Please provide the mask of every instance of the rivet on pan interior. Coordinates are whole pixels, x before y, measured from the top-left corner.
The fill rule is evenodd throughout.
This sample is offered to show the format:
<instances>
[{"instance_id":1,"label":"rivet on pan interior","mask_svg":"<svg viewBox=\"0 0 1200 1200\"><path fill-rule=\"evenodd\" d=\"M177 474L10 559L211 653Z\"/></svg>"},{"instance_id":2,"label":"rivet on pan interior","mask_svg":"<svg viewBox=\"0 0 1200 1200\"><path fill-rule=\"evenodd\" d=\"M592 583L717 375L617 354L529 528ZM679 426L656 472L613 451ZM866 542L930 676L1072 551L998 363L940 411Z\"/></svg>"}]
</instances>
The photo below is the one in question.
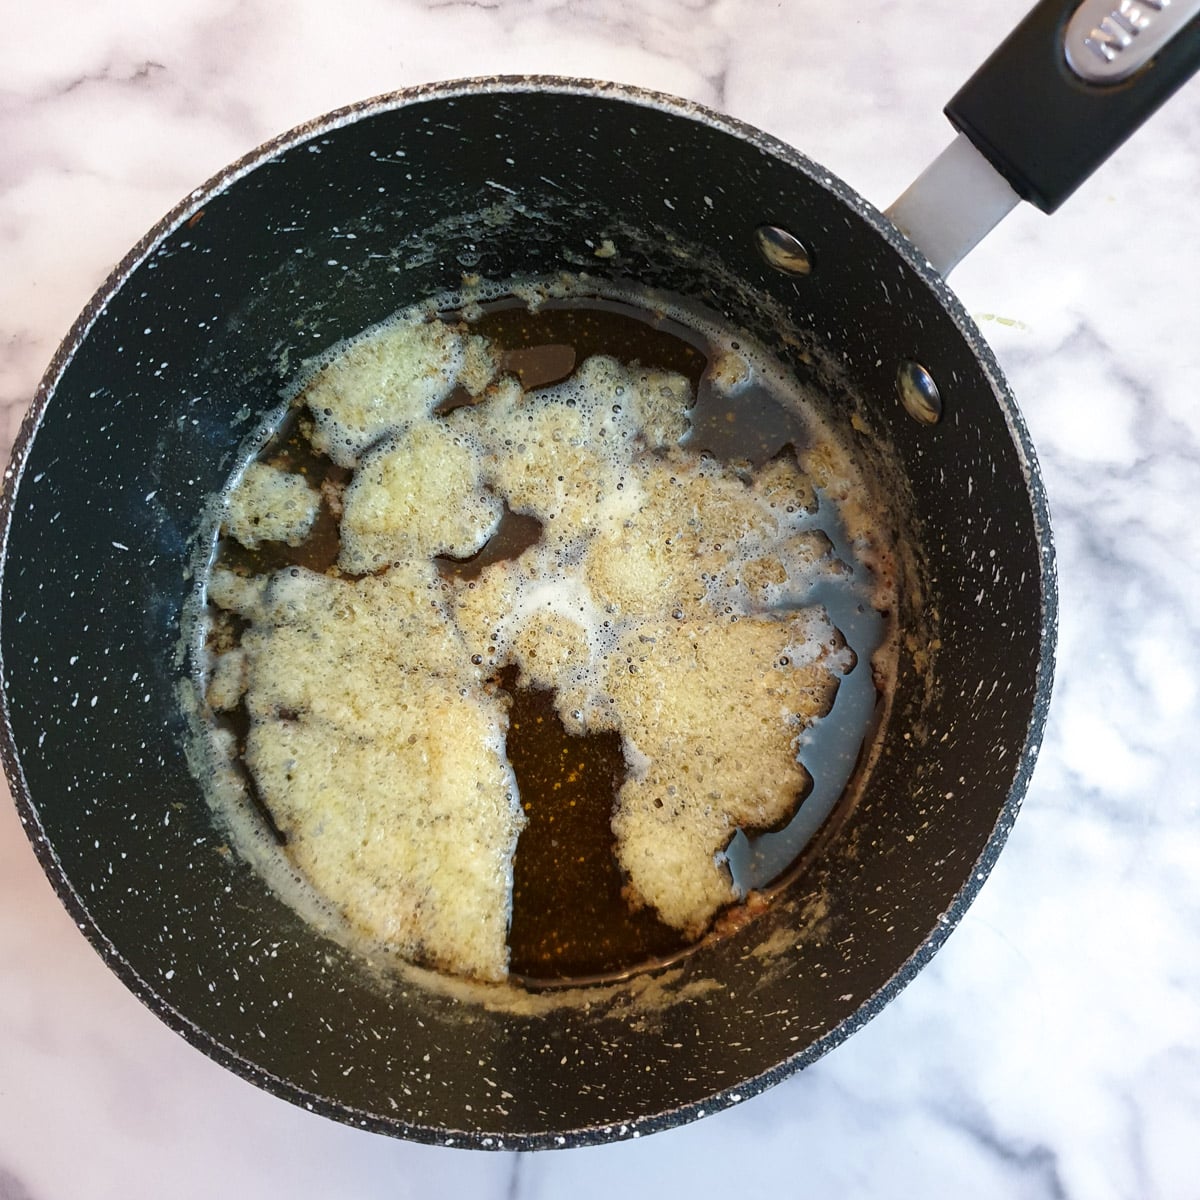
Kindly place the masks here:
<instances>
[{"instance_id":1,"label":"rivet on pan interior","mask_svg":"<svg viewBox=\"0 0 1200 1200\"><path fill-rule=\"evenodd\" d=\"M756 229L755 236L760 254L769 265L782 272L794 275L808 275L814 266L811 252L793 235L780 227L764 224Z\"/></svg>"},{"instance_id":2,"label":"rivet on pan interior","mask_svg":"<svg viewBox=\"0 0 1200 1200\"><path fill-rule=\"evenodd\" d=\"M897 391L905 410L918 422L931 425L936 424L942 416L943 404L938 387L929 371L919 363L911 360L902 360L897 375Z\"/></svg>"}]
</instances>

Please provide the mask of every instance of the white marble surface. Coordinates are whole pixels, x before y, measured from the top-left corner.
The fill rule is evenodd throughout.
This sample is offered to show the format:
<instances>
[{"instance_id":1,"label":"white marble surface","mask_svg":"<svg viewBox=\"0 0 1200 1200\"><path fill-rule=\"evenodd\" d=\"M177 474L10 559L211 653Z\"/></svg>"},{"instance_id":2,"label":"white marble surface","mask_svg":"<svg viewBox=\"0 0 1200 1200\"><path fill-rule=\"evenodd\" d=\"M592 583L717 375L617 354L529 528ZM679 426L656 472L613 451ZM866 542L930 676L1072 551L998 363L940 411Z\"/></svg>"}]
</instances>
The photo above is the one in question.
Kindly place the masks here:
<instances>
[{"instance_id":1,"label":"white marble surface","mask_svg":"<svg viewBox=\"0 0 1200 1200\"><path fill-rule=\"evenodd\" d=\"M525 1156L432 1149L356 1132L288 1106L223 1071L158 1023L108 972L59 907L7 802L0 804L0 1200L192 1197L591 1197L676 1192L697 1196L1153 1198L1200 1196L1200 764L1200 528L1193 499L1200 494L1200 220L1200 83L1191 84L1052 219L1019 210L956 272L955 283L1006 367L1040 449L1056 527L1063 606L1058 682L1042 760L1009 845L975 905L932 965L871 1025L808 1071L753 1101L683 1129L597 1149ZM750 0L352 0L200 0L6 3L0 46L0 435L7 446L54 346L114 261L187 190L266 137L333 106L409 83L480 73L537 71L611 78L676 92L725 110L788 139L883 206L951 136L939 108L1023 11L1026 0L871 0L856 6Z\"/></svg>"}]
</instances>

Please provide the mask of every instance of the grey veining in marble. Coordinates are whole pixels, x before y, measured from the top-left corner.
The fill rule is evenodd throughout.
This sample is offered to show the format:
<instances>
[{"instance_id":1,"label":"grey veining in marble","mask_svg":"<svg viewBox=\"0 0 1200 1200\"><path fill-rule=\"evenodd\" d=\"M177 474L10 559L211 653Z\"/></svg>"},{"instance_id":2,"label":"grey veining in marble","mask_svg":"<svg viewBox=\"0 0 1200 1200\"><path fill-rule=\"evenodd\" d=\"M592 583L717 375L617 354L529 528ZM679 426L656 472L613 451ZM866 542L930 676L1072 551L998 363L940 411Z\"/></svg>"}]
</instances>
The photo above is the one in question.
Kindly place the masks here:
<instances>
[{"instance_id":1,"label":"grey veining in marble","mask_svg":"<svg viewBox=\"0 0 1200 1200\"><path fill-rule=\"evenodd\" d=\"M1200 604L1200 305L1195 280L1200 261L1200 83L1190 84L1054 217L1018 209L954 274L956 289L989 338L1021 402L1045 471L1059 553L1061 628L1055 698L1035 781L999 864L965 919L931 965L882 1015L814 1067L760 1097L682 1129L602 1148L524 1157L472 1154L393 1142L328 1122L263 1094L205 1059L138 1006L80 937L44 880L9 804L0 804L0 1200L253 1196L595 1198L617 1194L995 1197L1149 1200L1200 1195L1194 1133L1200 1124ZM855 7L731 0L421 2L417 0L167 5L135 0L99 5L50 0L6 10L0 65L0 438L7 446L54 347L107 271L158 217L208 175L264 139L332 107L410 83L474 74L538 72L620 79L706 102L792 142L883 207L952 137L939 108L1026 8L1017 0L933 0L921 7L878 0Z\"/></svg>"}]
</instances>

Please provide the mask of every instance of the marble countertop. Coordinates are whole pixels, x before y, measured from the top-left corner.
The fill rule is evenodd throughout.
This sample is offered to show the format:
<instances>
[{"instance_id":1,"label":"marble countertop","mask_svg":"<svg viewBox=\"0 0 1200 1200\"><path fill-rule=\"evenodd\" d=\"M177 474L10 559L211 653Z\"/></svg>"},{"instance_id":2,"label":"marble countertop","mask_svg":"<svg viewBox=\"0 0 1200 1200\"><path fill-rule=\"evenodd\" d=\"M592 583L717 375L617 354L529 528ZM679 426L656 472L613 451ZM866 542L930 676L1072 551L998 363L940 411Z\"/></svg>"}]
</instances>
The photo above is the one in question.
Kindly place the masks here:
<instances>
[{"instance_id":1,"label":"marble countertop","mask_svg":"<svg viewBox=\"0 0 1200 1200\"><path fill-rule=\"evenodd\" d=\"M263 1197L592 1197L670 1192L706 1196L1152 1198L1200 1196L1195 1140L1200 1114L1200 536L1194 497L1200 493L1200 220L1200 82L1191 83L1052 218L1020 208L955 272L954 283L1007 370L1039 449L1055 524L1062 605L1058 679L1041 761L1009 844L978 899L938 957L876 1020L806 1072L729 1111L644 1140L564 1153L489 1154L410 1145L343 1127L259 1092L189 1047L123 990L58 906L8 802L0 803L0 1200L187 1200L221 1194ZM745 0L353 0L339 7L307 0L165 5L144 0L46 0L6 9L0 59L0 438L7 447L58 340L112 265L180 196L263 139L330 108L406 84L474 74L537 72L609 78L677 93L733 114L790 141L883 207L952 137L940 107L1023 12L1026 0L931 0L920 7L879 0L856 6Z\"/></svg>"}]
</instances>

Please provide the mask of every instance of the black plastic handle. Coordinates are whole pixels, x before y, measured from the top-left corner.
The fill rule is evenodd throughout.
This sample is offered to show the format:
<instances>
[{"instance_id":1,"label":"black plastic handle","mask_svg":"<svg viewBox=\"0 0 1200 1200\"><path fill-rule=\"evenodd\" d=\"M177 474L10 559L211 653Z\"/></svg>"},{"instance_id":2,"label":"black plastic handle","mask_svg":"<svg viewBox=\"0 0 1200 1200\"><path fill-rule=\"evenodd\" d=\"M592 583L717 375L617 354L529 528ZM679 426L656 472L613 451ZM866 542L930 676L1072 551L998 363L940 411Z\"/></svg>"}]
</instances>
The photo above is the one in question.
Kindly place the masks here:
<instances>
[{"instance_id":1,"label":"black plastic handle","mask_svg":"<svg viewBox=\"0 0 1200 1200\"><path fill-rule=\"evenodd\" d=\"M945 114L1006 179L1016 193L1047 213L1052 212L1200 67L1200 15L1192 19L1136 73L1119 83L1092 84L1079 78L1065 60L1064 41L1065 27L1080 3L1042 0L951 100ZM1115 13L1121 0L1112 0Z\"/></svg>"}]
</instances>

